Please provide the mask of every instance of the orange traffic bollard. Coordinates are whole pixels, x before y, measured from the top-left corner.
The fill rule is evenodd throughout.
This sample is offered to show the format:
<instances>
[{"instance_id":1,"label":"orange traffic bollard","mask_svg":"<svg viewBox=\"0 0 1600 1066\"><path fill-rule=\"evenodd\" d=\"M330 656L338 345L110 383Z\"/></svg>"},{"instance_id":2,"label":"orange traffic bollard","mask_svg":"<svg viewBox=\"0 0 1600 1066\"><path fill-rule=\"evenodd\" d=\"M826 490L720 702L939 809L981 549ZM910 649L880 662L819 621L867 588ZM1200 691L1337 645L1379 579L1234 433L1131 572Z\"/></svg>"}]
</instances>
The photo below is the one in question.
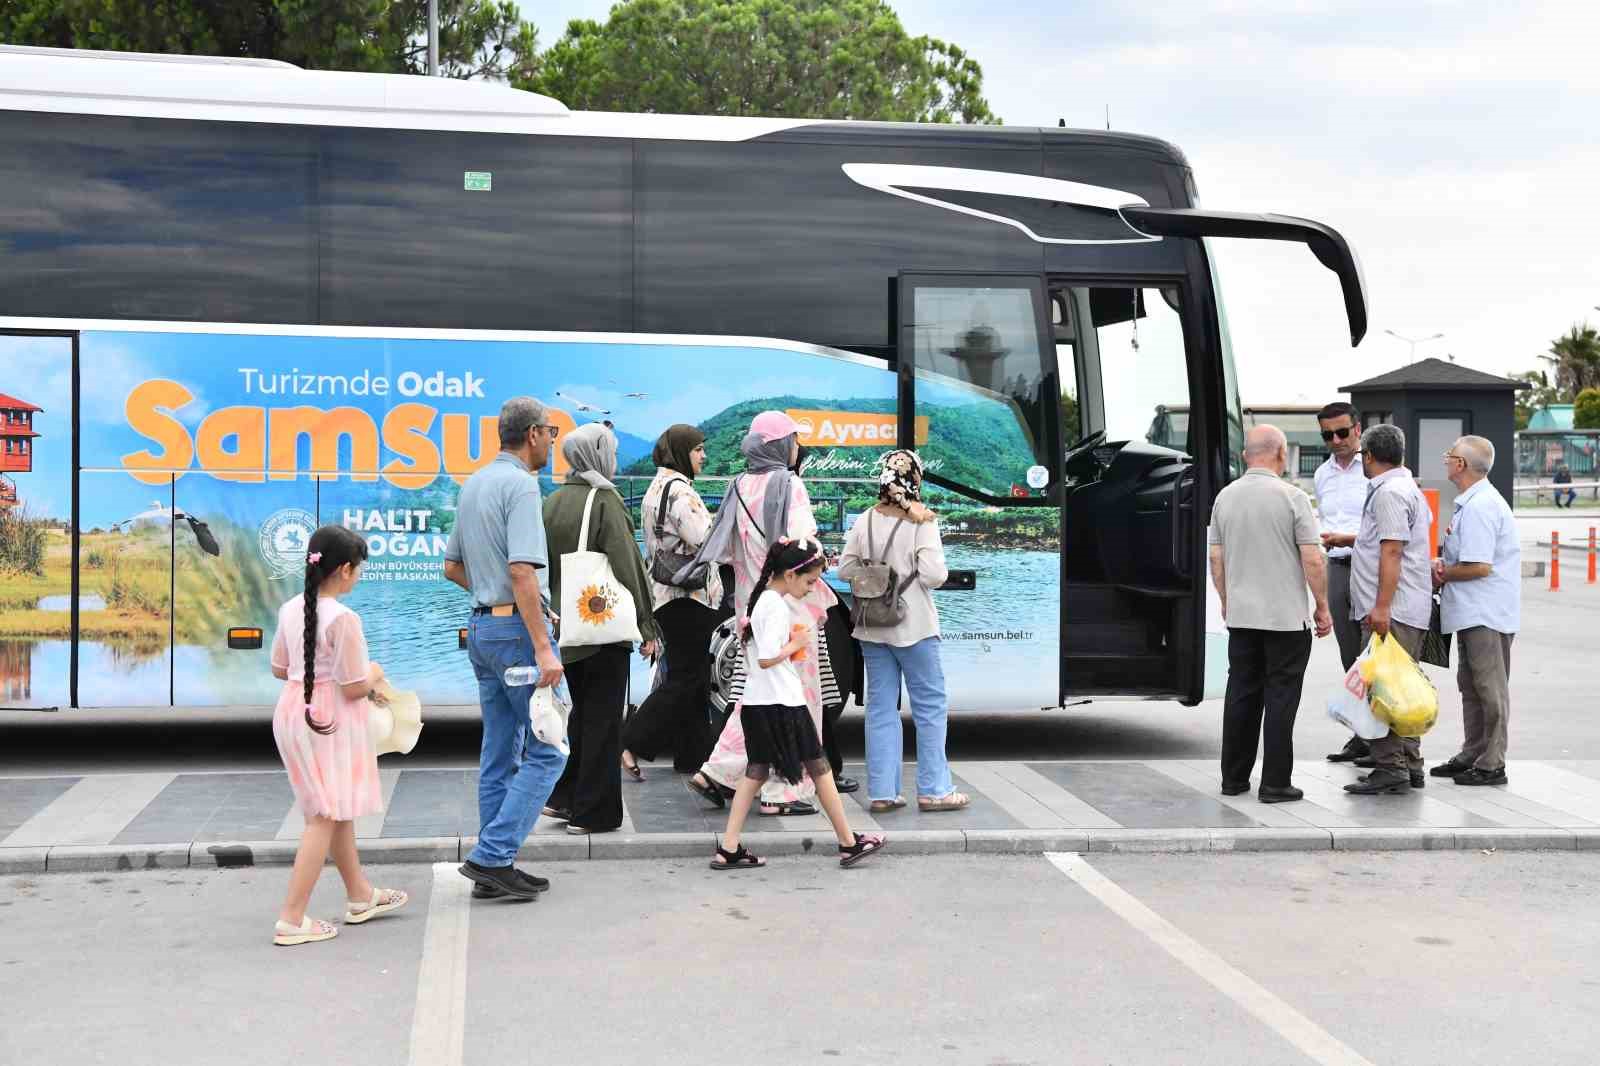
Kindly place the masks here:
<instances>
[{"instance_id":1,"label":"orange traffic bollard","mask_svg":"<svg viewBox=\"0 0 1600 1066\"><path fill-rule=\"evenodd\" d=\"M1550 572L1550 591L1559 591L1560 582L1559 575L1559 553L1560 549L1558 532L1552 531L1552 550Z\"/></svg>"},{"instance_id":2,"label":"orange traffic bollard","mask_svg":"<svg viewBox=\"0 0 1600 1066\"><path fill-rule=\"evenodd\" d=\"M1596 536L1596 527L1590 526L1589 531L1589 540L1587 584L1595 584L1597 579Z\"/></svg>"}]
</instances>

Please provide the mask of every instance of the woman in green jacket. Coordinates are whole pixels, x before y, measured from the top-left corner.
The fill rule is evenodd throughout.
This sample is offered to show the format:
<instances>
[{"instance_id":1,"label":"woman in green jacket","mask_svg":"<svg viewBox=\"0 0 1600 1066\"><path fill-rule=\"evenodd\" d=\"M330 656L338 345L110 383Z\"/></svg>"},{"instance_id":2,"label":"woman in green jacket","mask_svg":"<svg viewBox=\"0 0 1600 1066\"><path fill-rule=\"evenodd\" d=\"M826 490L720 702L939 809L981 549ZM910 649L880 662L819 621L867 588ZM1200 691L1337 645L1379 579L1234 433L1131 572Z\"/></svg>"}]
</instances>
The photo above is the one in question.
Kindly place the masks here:
<instances>
[{"instance_id":1,"label":"woman in green jacket","mask_svg":"<svg viewBox=\"0 0 1600 1066\"><path fill-rule=\"evenodd\" d=\"M561 656L572 701L568 727L570 757L544 811L547 815L568 822L567 832L577 835L618 830L623 820L620 761L622 720L627 696L631 644L625 643L561 648ZM563 485L545 502L543 513L550 560L549 589L553 605L562 604L561 556L578 550L585 504L592 491L595 497L590 520L588 550L604 552L617 579L633 600L642 641L640 652L647 657L655 653L658 633L651 611L650 586L626 505L610 479L616 476L617 442L611 431L601 423L587 424L562 438L562 454L570 468Z\"/></svg>"}]
</instances>

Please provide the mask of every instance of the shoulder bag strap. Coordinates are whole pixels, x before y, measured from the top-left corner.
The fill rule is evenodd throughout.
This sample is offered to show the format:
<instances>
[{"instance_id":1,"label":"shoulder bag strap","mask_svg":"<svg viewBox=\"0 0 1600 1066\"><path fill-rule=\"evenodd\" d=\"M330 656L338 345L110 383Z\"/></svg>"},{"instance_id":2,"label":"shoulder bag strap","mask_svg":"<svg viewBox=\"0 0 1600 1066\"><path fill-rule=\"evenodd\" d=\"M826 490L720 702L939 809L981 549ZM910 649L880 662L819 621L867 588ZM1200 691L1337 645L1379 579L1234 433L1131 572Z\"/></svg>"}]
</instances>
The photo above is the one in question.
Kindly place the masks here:
<instances>
[{"instance_id":1,"label":"shoulder bag strap","mask_svg":"<svg viewBox=\"0 0 1600 1066\"><path fill-rule=\"evenodd\" d=\"M887 565L888 561L888 555L893 542L905 520L903 518L896 521L886 542L882 558L876 560L880 563Z\"/></svg>"},{"instance_id":2,"label":"shoulder bag strap","mask_svg":"<svg viewBox=\"0 0 1600 1066\"><path fill-rule=\"evenodd\" d=\"M590 488L584 507L578 552L587 552L589 537L591 512L594 498L599 490L595 488Z\"/></svg>"},{"instance_id":3,"label":"shoulder bag strap","mask_svg":"<svg viewBox=\"0 0 1600 1066\"><path fill-rule=\"evenodd\" d=\"M677 479L673 478L665 482L659 504L654 533L659 541L663 537L666 519L671 497L671 493Z\"/></svg>"},{"instance_id":4,"label":"shoulder bag strap","mask_svg":"<svg viewBox=\"0 0 1600 1066\"><path fill-rule=\"evenodd\" d=\"M738 477L735 477L732 483L734 493L741 507L764 542L769 541L766 534L744 500L739 488Z\"/></svg>"}]
</instances>

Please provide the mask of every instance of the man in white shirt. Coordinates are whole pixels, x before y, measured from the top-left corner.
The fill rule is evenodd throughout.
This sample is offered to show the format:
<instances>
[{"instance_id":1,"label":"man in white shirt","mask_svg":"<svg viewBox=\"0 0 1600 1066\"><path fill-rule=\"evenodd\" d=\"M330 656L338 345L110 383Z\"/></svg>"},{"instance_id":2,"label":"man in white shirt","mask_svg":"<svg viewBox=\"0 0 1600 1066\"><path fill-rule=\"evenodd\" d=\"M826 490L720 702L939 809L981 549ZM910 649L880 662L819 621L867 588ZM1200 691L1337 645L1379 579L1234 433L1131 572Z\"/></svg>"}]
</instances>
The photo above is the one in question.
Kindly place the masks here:
<instances>
[{"instance_id":1,"label":"man in white shirt","mask_svg":"<svg viewBox=\"0 0 1600 1066\"><path fill-rule=\"evenodd\" d=\"M1514 518L1508 504L1486 479L1496 458L1492 443L1482 437L1466 436L1458 439L1444 458L1450 481L1459 489L1452 519L1444 537L1442 557L1433 563L1434 584L1441 588L1441 629L1455 635L1465 738L1461 752L1429 771L1433 776L1450 777L1459 785L1506 785L1505 767L1511 646L1520 621L1521 551Z\"/></svg>"},{"instance_id":2,"label":"man in white shirt","mask_svg":"<svg viewBox=\"0 0 1600 1066\"><path fill-rule=\"evenodd\" d=\"M1317 413L1322 440L1329 446L1330 456L1314 473L1314 487L1323 542L1327 550L1328 599L1342 667L1348 672L1362 649L1360 622L1351 617L1349 591L1352 548L1328 545L1330 536L1356 534L1367 494L1367 479L1359 453L1361 436L1358 413L1350 403L1333 402ZM1353 761L1369 754L1369 743L1354 734L1341 751L1326 756L1332 762Z\"/></svg>"}]
</instances>

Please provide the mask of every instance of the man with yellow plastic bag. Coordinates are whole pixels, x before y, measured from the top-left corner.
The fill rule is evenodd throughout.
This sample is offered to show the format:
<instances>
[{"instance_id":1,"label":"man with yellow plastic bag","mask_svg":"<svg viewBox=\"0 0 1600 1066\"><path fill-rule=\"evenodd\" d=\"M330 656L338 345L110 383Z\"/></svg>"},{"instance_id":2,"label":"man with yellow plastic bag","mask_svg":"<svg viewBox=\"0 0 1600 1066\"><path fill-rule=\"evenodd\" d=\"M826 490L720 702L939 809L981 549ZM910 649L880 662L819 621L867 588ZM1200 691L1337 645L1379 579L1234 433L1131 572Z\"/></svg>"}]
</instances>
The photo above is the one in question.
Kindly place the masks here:
<instances>
[{"instance_id":1,"label":"man with yellow plastic bag","mask_svg":"<svg viewBox=\"0 0 1600 1066\"><path fill-rule=\"evenodd\" d=\"M1426 686L1428 681L1415 666L1432 616L1431 533L1432 513L1410 470L1404 466L1406 444L1403 432L1393 425L1377 425L1364 432L1361 453L1369 484L1358 533L1328 537L1328 543L1352 547L1350 595L1352 618L1362 621L1363 639L1370 643L1375 635L1383 638L1379 646L1394 642L1410 660L1411 673ZM1426 780L1419 735L1405 736L1393 729L1384 737L1370 742L1373 771L1345 788L1356 794L1397 794L1424 787ZM1403 671L1392 670L1394 678L1405 677ZM1375 700L1373 712L1383 718Z\"/></svg>"}]
</instances>

